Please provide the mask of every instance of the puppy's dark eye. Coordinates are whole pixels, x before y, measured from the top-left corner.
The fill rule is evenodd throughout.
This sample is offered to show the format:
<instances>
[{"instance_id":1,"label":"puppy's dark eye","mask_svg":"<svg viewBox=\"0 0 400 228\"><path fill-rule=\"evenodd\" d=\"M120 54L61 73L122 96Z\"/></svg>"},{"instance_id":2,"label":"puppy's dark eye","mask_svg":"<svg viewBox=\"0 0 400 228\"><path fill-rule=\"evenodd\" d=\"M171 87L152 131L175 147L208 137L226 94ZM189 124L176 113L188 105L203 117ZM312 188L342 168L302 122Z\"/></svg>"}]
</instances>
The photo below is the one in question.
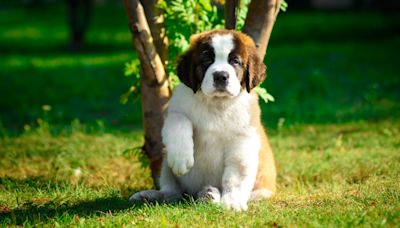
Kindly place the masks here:
<instances>
[{"instance_id":1,"label":"puppy's dark eye","mask_svg":"<svg viewBox=\"0 0 400 228\"><path fill-rule=\"evenodd\" d=\"M241 65L241 63L240 59L236 56L235 56L231 58L230 57L229 63L232 65Z\"/></svg>"},{"instance_id":2,"label":"puppy's dark eye","mask_svg":"<svg viewBox=\"0 0 400 228\"><path fill-rule=\"evenodd\" d=\"M202 58L202 63L205 65L209 65L213 63L213 59L209 57L206 57Z\"/></svg>"},{"instance_id":3,"label":"puppy's dark eye","mask_svg":"<svg viewBox=\"0 0 400 228\"><path fill-rule=\"evenodd\" d=\"M208 50L205 50L200 53L201 61L205 66L211 65L214 60L214 54L213 52Z\"/></svg>"},{"instance_id":4,"label":"puppy's dark eye","mask_svg":"<svg viewBox=\"0 0 400 228\"><path fill-rule=\"evenodd\" d=\"M210 50L205 50L201 51L200 55L203 56L208 56L212 53L211 52Z\"/></svg>"}]
</instances>

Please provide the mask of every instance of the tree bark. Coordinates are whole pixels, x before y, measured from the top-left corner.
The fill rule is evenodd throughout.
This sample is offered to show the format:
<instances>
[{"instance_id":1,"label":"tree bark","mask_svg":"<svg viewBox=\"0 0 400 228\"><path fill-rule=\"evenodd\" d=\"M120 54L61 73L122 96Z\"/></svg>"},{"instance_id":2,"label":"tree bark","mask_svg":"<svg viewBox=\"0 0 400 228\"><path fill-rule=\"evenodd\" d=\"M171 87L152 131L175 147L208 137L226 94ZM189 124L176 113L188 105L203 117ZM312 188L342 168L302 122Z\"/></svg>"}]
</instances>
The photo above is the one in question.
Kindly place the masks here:
<instances>
[{"instance_id":1,"label":"tree bark","mask_svg":"<svg viewBox=\"0 0 400 228\"><path fill-rule=\"evenodd\" d=\"M271 33L277 16L281 5L281 0L252 0L249 5L249 7L244 26L243 31L245 33L252 37L256 44L257 45L258 53L262 59L266 54L266 52Z\"/></svg>"},{"instance_id":2,"label":"tree bark","mask_svg":"<svg viewBox=\"0 0 400 228\"><path fill-rule=\"evenodd\" d=\"M161 131L164 119L163 116L167 106L167 102L170 95L168 76L165 70L162 59L154 44L152 33L142 5L138 0L125 0L125 7L129 20L133 43L141 64L141 88L143 124L145 135L145 142L142 150L146 153L150 160L150 166L155 186L158 187L158 181L162 159L163 147L161 135Z\"/></svg>"},{"instance_id":3,"label":"tree bark","mask_svg":"<svg viewBox=\"0 0 400 228\"><path fill-rule=\"evenodd\" d=\"M236 29L236 22L237 20L236 9L239 3L239 0L226 0L225 3L224 15L225 21L225 28L228 29Z\"/></svg>"},{"instance_id":4,"label":"tree bark","mask_svg":"<svg viewBox=\"0 0 400 228\"><path fill-rule=\"evenodd\" d=\"M71 52L78 51L83 47L85 35L89 25L92 8L92 0L67 0L68 10L69 27L70 39L69 47Z\"/></svg>"},{"instance_id":5,"label":"tree bark","mask_svg":"<svg viewBox=\"0 0 400 228\"><path fill-rule=\"evenodd\" d=\"M168 38L166 32L164 21L164 16L162 10L155 6L163 0L143 0L142 3L144 10L150 29L153 38L153 42L158 53L165 67L168 60Z\"/></svg>"}]
</instances>

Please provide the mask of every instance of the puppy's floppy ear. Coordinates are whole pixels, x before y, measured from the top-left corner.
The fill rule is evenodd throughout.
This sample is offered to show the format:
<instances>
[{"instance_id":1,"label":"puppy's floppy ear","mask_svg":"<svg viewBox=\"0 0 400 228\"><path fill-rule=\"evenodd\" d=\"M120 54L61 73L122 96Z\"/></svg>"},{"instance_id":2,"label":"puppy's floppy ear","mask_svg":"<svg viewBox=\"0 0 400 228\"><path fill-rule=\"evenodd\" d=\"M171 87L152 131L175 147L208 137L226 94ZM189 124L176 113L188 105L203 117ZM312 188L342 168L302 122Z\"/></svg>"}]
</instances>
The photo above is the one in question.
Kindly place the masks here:
<instances>
[{"instance_id":1,"label":"puppy's floppy ear","mask_svg":"<svg viewBox=\"0 0 400 228\"><path fill-rule=\"evenodd\" d=\"M189 49L183 54L179 57L177 67L177 74L180 81L193 90L194 93L196 93L200 87L201 83L198 79L196 73L196 68L193 57L193 53L194 53L193 49Z\"/></svg>"},{"instance_id":2,"label":"puppy's floppy ear","mask_svg":"<svg viewBox=\"0 0 400 228\"><path fill-rule=\"evenodd\" d=\"M246 68L244 80L246 89L248 92L262 82L266 77L266 67L262 61L256 50L256 48L251 48L248 62Z\"/></svg>"}]
</instances>

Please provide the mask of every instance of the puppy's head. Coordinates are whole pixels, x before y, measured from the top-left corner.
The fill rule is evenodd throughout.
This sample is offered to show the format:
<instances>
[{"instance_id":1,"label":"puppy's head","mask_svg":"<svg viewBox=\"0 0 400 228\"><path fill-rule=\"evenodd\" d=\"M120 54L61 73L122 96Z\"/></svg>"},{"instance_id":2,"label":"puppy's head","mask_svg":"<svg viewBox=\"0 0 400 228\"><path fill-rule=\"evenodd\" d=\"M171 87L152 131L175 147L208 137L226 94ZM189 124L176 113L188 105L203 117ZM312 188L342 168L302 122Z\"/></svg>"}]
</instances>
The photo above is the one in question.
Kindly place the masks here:
<instances>
[{"instance_id":1,"label":"puppy's head","mask_svg":"<svg viewBox=\"0 0 400 228\"><path fill-rule=\"evenodd\" d=\"M178 61L177 72L178 76L183 83L192 89L194 93L200 90L207 96L216 97L233 97L239 95L242 90L246 90L248 92L264 80L266 67L257 53L255 45L252 39L245 34L231 30L214 30L194 35L190 38L190 48L182 55Z\"/></svg>"}]
</instances>

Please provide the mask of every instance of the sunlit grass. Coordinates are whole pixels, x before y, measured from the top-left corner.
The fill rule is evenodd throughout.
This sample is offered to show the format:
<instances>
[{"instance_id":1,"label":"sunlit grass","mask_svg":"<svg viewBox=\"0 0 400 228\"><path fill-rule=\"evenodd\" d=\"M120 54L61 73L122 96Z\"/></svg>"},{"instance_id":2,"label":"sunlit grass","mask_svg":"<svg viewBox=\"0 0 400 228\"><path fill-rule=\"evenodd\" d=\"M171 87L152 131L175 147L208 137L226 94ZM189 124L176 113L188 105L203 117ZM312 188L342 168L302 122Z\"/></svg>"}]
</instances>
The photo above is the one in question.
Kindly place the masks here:
<instances>
[{"instance_id":1,"label":"sunlit grass","mask_svg":"<svg viewBox=\"0 0 400 228\"><path fill-rule=\"evenodd\" d=\"M90 55L68 56L64 55L58 56L51 56L47 57L43 56L11 56L5 60L0 63L0 67L6 71L14 70L16 69L20 70L26 68L32 68L46 70L53 70L59 68L65 68L80 67L84 66L89 67L116 65L121 66L121 73L124 66L120 64L128 61L132 58L133 54L128 52L120 53L122 52L113 53L101 56L97 55Z\"/></svg>"},{"instance_id":2,"label":"sunlit grass","mask_svg":"<svg viewBox=\"0 0 400 228\"><path fill-rule=\"evenodd\" d=\"M5 39L42 39L44 38L44 34L40 30L36 28L24 28L22 29L17 29L19 30L13 29L15 30L9 30L3 33L2 34L2 38Z\"/></svg>"},{"instance_id":3,"label":"sunlit grass","mask_svg":"<svg viewBox=\"0 0 400 228\"><path fill-rule=\"evenodd\" d=\"M189 200L175 205L130 206L126 198L135 191L152 186L148 170L143 168L136 155L123 152L142 143L141 132L128 133L86 133L81 126L71 125L72 130L66 130L65 133L54 135L39 128L35 128L16 138L3 138L0 142L1 165L0 172L0 216L2 225L11 224L39 225L54 224L91 226L128 224L144 226L216 226L223 226L227 227L239 225L263 226L267 225L334 226L363 225L371 226L384 225L392 226L399 223L400 203L400 192L398 188L400 154L398 153L400 142L400 122L379 122L377 123L359 123L335 125L314 125L294 126L289 129L285 128L270 135L278 167L278 194L272 199L265 202L251 203L248 211L244 213L235 213L214 205L195 203Z\"/></svg>"}]
</instances>

